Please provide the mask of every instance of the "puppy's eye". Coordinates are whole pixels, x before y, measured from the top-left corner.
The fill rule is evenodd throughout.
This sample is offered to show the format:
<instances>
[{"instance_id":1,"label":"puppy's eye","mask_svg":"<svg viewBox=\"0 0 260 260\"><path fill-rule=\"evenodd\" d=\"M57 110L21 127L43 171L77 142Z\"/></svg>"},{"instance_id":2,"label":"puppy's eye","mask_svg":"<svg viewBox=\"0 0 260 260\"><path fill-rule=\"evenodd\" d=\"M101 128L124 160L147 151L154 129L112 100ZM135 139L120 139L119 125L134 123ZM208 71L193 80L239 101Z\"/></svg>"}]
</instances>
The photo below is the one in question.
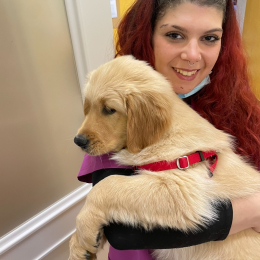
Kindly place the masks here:
<instances>
[{"instance_id":1,"label":"puppy's eye","mask_svg":"<svg viewBox=\"0 0 260 260\"><path fill-rule=\"evenodd\" d=\"M115 109L107 107L108 106L104 106L103 108L103 112L102 110L103 114L108 115L114 114L116 111Z\"/></svg>"}]
</instances>

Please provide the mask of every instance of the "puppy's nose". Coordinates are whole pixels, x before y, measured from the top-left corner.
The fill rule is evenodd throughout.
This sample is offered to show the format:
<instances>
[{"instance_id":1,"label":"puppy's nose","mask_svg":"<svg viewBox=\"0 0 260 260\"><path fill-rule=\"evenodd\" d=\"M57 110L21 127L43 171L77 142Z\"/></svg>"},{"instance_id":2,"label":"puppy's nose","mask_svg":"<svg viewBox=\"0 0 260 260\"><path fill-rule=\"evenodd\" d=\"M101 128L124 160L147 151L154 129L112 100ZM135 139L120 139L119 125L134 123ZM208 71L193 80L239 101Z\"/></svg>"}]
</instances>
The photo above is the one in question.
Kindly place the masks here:
<instances>
[{"instance_id":1,"label":"puppy's nose","mask_svg":"<svg viewBox=\"0 0 260 260\"><path fill-rule=\"evenodd\" d=\"M75 135L74 142L75 144L82 148L86 148L87 144L88 146L89 140L82 135L77 135L76 137Z\"/></svg>"}]
</instances>

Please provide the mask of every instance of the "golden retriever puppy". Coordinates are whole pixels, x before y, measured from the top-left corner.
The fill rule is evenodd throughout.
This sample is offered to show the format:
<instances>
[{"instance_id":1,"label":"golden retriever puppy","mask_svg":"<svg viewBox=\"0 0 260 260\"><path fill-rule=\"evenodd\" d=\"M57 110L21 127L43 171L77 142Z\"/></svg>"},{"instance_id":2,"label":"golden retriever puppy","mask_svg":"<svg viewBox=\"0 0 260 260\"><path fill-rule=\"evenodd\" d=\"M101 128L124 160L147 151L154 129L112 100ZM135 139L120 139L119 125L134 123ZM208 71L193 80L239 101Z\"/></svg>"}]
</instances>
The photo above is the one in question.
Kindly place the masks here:
<instances>
[{"instance_id":1,"label":"golden retriever puppy","mask_svg":"<svg viewBox=\"0 0 260 260\"><path fill-rule=\"evenodd\" d=\"M217 216L212 205L218 200L234 199L248 196L258 191L260 187L260 173L232 151L232 140L230 136L214 127L194 111L177 96L173 91L170 83L161 75L144 62L136 60L130 56L123 56L103 65L88 75L85 91L85 103L84 107L85 119L78 131L77 138L82 149L89 154L95 156L110 152L114 153L113 159L122 164L126 165L141 166L135 176L109 176L97 184L87 195L86 202L79 214L76 221L76 231L70 242L70 260L83 259L95 259L95 254L102 245L104 238L102 227L113 221L143 226L147 230L157 226L175 228L185 231L196 231L199 225L205 225L213 220ZM179 249L155 250L154 255L156 259L193 260L260 260L260 234L249 229L228 237L225 241L211 242L195 246ZM216 152L213 177L209 177L209 168L213 162L207 160L188 164L189 156L196 153L197 150L207 153ZM150 169L149 164L162 161L166 164L177 163L176 167L158 170Z\"/></svg>"}]
</instances>

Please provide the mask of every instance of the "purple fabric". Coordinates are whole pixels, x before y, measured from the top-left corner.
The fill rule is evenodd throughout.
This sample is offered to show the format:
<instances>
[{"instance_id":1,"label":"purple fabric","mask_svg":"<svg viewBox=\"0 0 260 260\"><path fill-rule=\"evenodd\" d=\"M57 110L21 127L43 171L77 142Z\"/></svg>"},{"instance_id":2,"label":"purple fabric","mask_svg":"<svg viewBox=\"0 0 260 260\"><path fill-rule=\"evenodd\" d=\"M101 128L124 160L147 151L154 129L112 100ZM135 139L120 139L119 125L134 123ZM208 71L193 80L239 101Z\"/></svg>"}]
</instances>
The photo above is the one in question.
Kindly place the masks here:
<instances>
[{"instance_id":1,"label":"purple fabric","mask_svg":"<svg viewBox=\"0 0 260 260\"><path fill-rule=\"evenodd\" d=\"M110 260L154 260L149 252L149 250L124 250L120 251L115 249L111 246L110 247L108 258Z\"/></svg>"},{"instance_id":2,"label":"purple fabric","mask_svg":"<svg viewBox=\"0 0 260 260\"><path fill-rule=\"evenodd\" d=\"M83 182L92 183L92 172L102 169L111 168L131 168L131 167L117 164L116 161L110 159L110 155L108 154L107 154L100 156L91 156L87 154L85 154L81 168L78 175L78 180L82 181Z\"/></svg>"},{"instance_id":3,"label":"purple fabric","mask_svg":"<svg viewBox=\"0 0 260 260\"><path fill-rule=\"evenodd\" d=\"M82 165L78 175L78 179L83 182L92 183L92 172L102 169L107 168L130 168L132 167L119 165L113 160L110 160L110 155L106 154L102 156L89 156L87 153L84 157ZM153 260L150 253L149 254L149 250L117 250L110 246L110 248L108 256L108 260Z\"/></svg>"}]
</instances>

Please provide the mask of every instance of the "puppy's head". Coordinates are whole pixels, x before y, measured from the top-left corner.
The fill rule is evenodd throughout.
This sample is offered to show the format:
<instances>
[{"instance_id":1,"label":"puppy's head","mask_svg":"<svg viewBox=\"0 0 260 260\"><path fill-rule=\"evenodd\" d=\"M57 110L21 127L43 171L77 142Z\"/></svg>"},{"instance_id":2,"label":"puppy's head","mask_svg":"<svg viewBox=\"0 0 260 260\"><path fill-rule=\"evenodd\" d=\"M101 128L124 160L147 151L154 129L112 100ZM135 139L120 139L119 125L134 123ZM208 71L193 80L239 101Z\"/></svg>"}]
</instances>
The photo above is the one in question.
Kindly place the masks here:
<instances>
[{"instance_id":1,"label":"puppy's head","mask_svg":"<svg viewBox=\"0 0 260 260\"><path fill-rule=\"evenodd\" d=\"M87 78L87 82L85 90L85 101L84 106L85 120L79 129L74 141L79 146L90 155L99 155L111 152L117 152L126 147L130 152L137 153L142 149L158 141L171 124L172 116L172 98L174 94L170 84L162 75L155 71L149 65L142 61L135 60L132 56L122 56L111 61L101 66L96 70L90 73Z\"/></svg>"}]
</instances>

